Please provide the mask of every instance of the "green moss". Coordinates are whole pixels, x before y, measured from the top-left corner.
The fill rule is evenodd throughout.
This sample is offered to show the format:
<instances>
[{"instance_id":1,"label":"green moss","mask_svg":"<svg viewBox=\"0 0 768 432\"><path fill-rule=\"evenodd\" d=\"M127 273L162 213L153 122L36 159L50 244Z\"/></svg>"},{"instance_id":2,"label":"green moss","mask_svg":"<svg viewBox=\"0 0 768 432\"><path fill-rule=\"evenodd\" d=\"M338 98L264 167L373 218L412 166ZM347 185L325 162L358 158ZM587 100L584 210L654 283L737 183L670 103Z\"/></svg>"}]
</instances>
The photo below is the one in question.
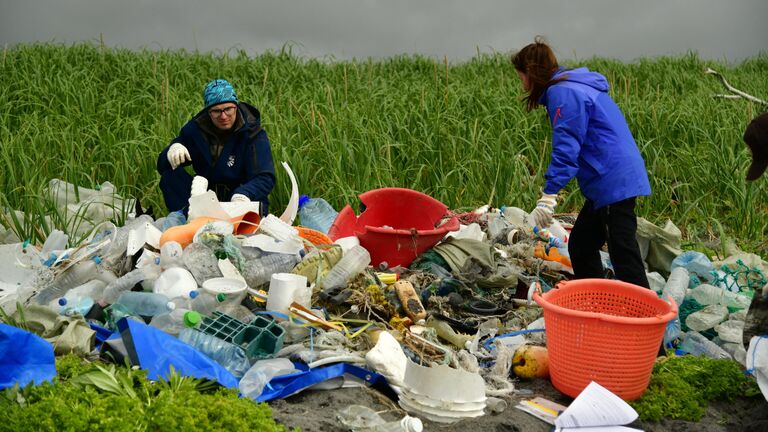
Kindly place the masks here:
<instances>
[{"instance_id":1,"label":"green moss","mask_svg":"<svg viewBox=\"0 0 768 432\"><path fill-rule=\"evenodd\" d=\"M665 418L700 421L710 401L717 400L732 400L736 397L745 396L753 396L759 393L755 381L749 377L745 376L739 364L731 360L715 360L707 357L688 356L672 357L656 364L647 390L641 398L630 403L638 412L642 420L657 421Z\"/></svg>"}]
</instances>

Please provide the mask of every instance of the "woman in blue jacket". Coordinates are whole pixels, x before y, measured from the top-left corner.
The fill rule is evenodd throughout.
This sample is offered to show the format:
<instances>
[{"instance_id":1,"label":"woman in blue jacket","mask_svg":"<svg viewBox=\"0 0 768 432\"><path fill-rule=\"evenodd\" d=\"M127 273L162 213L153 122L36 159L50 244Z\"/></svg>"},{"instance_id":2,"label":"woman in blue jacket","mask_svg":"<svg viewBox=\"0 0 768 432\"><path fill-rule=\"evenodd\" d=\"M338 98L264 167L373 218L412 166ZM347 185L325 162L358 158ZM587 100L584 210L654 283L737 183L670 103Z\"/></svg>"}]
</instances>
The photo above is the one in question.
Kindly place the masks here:
<instances>
[{"instance_id":1,"label":"woman in blue jacket","mask_svg":"<svg viewBox=\"0 0 768 432\"><path fill-rule=\"evenodd\" d=\"M182 167L192 164L196 175L205 177L208 181L209 188L215 192L219 201L259 201L260 213L265 216L268 212L268 197L275 184L275 173L270 144L266 132L261 128L259 111L251 105L238 101L235 91L229 82L219 79L207 84L204 90L204 108L182 127L178 137L174 138L158 157L157 169L161 176L160 185L168 211L187 210L193 178Z\"/></svg>"},{"instance_id":2,"label":"woman in blue jacket","mask_svg":"<svg viewBox=\"0 0 768 432\"><path fill-rule=\"evenodd\" d=\"M644 162L621 111L608 94L608 85L604 76L586 68L568 69L560 67L551 48L539 38L513 56L512 62L528 95L524 99L528 112L543 104L546 108L552 128L552 149L551 162L546 172L543 194L531 214L539 227L551 225L558 192L575 177L586 201L577 218L570 235L568 249L576 278L600 278L605 276L599 251L606 242L617 279L645 287L649 287L636 236L637 225L635 211L636 197L650 195L651 191Z\"/></svg>"}]
</instances>

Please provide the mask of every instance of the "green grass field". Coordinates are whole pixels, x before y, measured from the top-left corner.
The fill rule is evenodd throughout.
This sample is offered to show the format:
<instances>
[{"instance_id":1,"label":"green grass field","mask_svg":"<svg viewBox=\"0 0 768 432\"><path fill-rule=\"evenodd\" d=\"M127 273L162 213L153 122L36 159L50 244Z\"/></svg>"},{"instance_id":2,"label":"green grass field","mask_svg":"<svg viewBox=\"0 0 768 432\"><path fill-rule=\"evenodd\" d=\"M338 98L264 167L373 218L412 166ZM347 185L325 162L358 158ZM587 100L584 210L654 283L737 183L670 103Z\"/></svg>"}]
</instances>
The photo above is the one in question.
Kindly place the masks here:
<instances>
[{"instance_id":1,"label":"green grass field","mask_svg":"<svg viewBox=\"0 0 768 432\"><path fill-rule=\"evenodd\" d=\"M202 87L213 77L232 81L240 99L258 106L271 141L279 180L271 198L273 211L279 214L289 199L290 183L278 163L286 160L296 173L302 194L324 197L338 209L366 190L388 186L412 188L434 196L453 208L469 209L486 203L530 208L538 197L549 156L549 128L543 108L532 113L524 112L518 78L505 55L481 55L467 62L457 63L418 57L399 57L377 61L329 61L299 58L288 52L268 53L253 57L237 51L220 54L199 54L180 51L131 51L90 44L71 45L39 44L6 47L0 56L0 145L0 202L4 206L39 215L49 208L41 197L42 188L52 177L89 187L110 180L122 194L135 196L165 214L155 169L157 154L202 106ZM640 200L638 214L658 224L670 217L688 239L702 239L712 234L713 220L719 220L739 243L759 249L768 225L768 177L748 185L744 178L750 155L741 138L747 122L764 108L747 101L712 98L725 90L717 79L703 73L707 66L722 72L735 87L764 99L768 98L768 56L763 55L735 65L703 60L692 54L679 57L646 59L628 64L607 59L588 59L567 66L583 65L605 74L612 87L611 93L624 112L647 164L654 195ZM558 212L577 211L582 200L574 181L566 190Z\"/></svg>"}]
</instances>

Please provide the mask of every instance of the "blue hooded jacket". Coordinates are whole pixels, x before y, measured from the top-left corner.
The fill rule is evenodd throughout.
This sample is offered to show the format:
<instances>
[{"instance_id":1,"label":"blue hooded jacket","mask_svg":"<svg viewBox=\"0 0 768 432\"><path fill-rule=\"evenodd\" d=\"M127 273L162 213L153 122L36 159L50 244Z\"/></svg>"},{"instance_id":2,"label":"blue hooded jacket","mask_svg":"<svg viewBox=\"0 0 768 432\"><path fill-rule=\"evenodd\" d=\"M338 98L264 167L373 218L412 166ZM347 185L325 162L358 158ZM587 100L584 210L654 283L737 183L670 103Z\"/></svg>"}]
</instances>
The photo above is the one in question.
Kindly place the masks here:
<instances>
[{"instance_id":1,"label":"blue hooded jacket","mask_svg":"<svg viewBox=\"0 0 768 432\"><path fill-rule=\"evenodd\" d=\"M584 68L568 70L561 68L552 76L552 80L565 76L564 80L549 86L538 102L546 106L552 127L552 158L546 173L544 193L556 194L575 176L584 196L594 203L596 209L633 197L650 195L651 190L643 159L620 109L608 94L608 83L604 76Z\"/></svg>"},{"instance_id":2,"label":"blue hooded jacket","mask_svg":"<svg viewBox=\"0 0 768 432\"><path fill-rule=\"evenodd\" d=\"M210 189L215 191L219 200L228 202L233 194L238 193L246 196L252 201L260 201L264 209L268 209L268 196L274 187L276 179L272 154L267 132L261 129L259 111L251 105L240 102L238 106L238 116L244 123L228 137L218 158L214 163L209 143L200 121L202 116L208 116L207 109L202 110L183 126L178 137L174 138L171 143L180 143L188 149L195 174L207 178ZM170 145L161 152L158 158L157 169L161 175L172 168L166 156Z\"/></svg>"}]
</instances>

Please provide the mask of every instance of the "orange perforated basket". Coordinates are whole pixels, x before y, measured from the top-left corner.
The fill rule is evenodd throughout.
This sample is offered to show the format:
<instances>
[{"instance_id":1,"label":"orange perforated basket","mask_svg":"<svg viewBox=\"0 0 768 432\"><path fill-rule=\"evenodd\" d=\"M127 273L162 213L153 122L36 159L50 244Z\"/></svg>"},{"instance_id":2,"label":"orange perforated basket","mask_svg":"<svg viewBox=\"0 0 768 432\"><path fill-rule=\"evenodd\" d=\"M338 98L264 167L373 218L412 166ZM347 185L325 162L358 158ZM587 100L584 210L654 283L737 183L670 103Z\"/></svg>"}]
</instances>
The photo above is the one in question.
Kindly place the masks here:
<instances>
[{"instance_id":1,"label":"orange perforated basket","mask_svg":"<svg viewBox=\"0 0 768 432\"><path fill-rule=\"evenodd\" d=\"M632 400L641 396L647 388L655 360L668 322L677 316L677 306L672 299L669 303L660 298L651 290L620 281L600 279L583 279L561 282L552 290L542 295L534 293L534 299L543 309L552 383L560 392L575 398L591 381L595 381L625 400Z\"/></svg>"},{"instance_id":2,"label":"orange perforated basket","mask_svg":"<svg viewBox=\"0 0 768 432\"><path fill-rule=\"evenodd\" d=\"M327 235L320 231L305 227L300 226L296 226L299 236L303 238L311 243L316 246L325 245L329 245L333 243L333 242Z\"/></svg>"}]
</instances>

